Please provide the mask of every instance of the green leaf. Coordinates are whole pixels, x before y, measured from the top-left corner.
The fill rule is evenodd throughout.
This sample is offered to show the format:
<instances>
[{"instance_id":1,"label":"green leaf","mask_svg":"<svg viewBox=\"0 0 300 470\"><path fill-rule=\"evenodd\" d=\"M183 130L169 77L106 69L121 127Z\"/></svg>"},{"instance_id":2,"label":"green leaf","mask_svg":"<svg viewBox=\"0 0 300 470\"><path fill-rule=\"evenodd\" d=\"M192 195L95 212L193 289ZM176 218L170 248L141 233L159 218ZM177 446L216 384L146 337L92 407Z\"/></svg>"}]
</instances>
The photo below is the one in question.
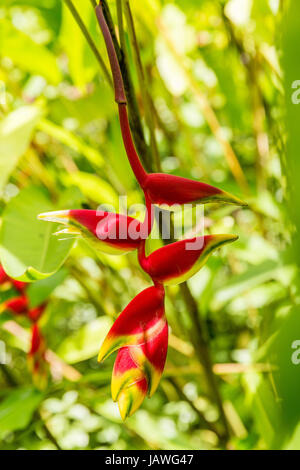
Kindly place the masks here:
<instances>
[{"instance_id":1,"label":"green leaf","mask_svg":"<svg viewBox=\"0 0 300 470\"><path fill-rule=\"evenodd\" d=\"M55 56L45 47L36 43L28 36L14 27L7 19L0 19L0 56L9 57L14 63L16 65L25 71L45 77L48 81L54 84L60 83L61 79L61 74L59 70Z\"/></svg>"},{"instance_id":2,"label":"green leaf","mask_svg":"<svg viewBox=\"0 0 300 470\"><path fill-rule=\"evenodd\" d=\"M108 317L101 317L84 326L73 335L68 337L63 341L58 350L57 353L62 359L71 364L83 361L91 358L98 354L101 344L109 330L112 324L112 320Z\"/></svg>"},{"instance_id":3,"label":"green leaf","mask_svg":"<svg viewBox=\"0 0 300 470\"><path fill-rule=\"evenodd\" d=\"M39 129L76 152L80 153L86 157L88 161L102 167L104 160L102 156L99 151L91 147L83 142L80 138L76 136L72 133L64 128L55 124L48 120L44 119L39 123Z\"/></svg>"},{"instance_id":4,"label":"green leaf","mask_svg":"<svg viewBox=\"0 0 300 470\"><path fill-rule=\"evenodd\" d=\"M2 190L10 175L17 165L19 160L25 152L30 142L32 133L34 128L42 114L41 109L35 106L23 106L7 115L0 123L0 190Z\"/></svg>"},{"instance_id":5,"label":"green leaf","mask_svg":"<svg viewBox=\"0 0 300 470\"><path fill-rule=\"evenodd\" d=\"M61 269L56 273L48 278L40 280L36 282L31 284L28 288L26 292L30 302L30 306L33 308L41 304L49 298L49 296L57 286L61 284L65 279L68 273L67 269Z\"/></svg>"},{"instance_id":6,"label":"green leaf","mask_svg":"<svg viewBox=\"0 0 300 470\"><path fill-rule=\"evenodd\" d=\"M0 436L13 431L26 428L25 427L29 424L34 412L39 405L43 397L42 393L32 387L24 387L11 392L8 397L1 402L0 407Z\"/></svg>"},{"instance_id":7,"label":"green leaf","mask_svg":"<svg viewBox=\"0 0 300 470\"><path fill-rule=\"evenodd\" d=\"M77 186L86 197L101 204L109 204L113 206L118 213L118 196L116 192L111 185L97 175L90 173L79 171L64 175L64 180L65 184L71 184Z\"/></svg>"},{"instance_id":8,"label":"green leaf","mask_svg":"<svg viewBox=\"0 0 300 470\"><path fill-rule=\"evenodd\" d=\"M36 219L39 213L51 211L56 209L41 189L34 187L30 187L21 191L18 195L9 202L4 211L0 236L0 258L4 268L8 275L16 279L27 281L31 281L45 278L55 273L63 263L73 245L73 240L60 240L52 234L57 230L57 224L52 224Z\"/></svg>"}]
</instances>

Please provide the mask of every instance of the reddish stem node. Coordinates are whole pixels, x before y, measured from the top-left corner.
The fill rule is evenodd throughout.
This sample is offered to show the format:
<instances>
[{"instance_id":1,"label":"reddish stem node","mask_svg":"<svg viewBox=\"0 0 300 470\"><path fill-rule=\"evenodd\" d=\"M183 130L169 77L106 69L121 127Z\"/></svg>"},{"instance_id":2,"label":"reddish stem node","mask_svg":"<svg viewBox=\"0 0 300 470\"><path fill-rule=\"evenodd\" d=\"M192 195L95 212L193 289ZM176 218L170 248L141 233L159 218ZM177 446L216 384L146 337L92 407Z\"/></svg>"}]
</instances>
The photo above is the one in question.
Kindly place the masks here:
<instances>
[{"instance_id":1,"label":"reddish stem node","mask_svg":"<svg viewBox=\"0 0 300 470\"><path fill-rule=\"evenodd\" d=\"M124 87L122 76L119 64L113 43L111 35L104 16L101 2L95 9L96 15L104 38L107 50L112 72L115 92L115 101L119 104L121 103L126 104L127 102Z\"/></svg>"}]
</instances>

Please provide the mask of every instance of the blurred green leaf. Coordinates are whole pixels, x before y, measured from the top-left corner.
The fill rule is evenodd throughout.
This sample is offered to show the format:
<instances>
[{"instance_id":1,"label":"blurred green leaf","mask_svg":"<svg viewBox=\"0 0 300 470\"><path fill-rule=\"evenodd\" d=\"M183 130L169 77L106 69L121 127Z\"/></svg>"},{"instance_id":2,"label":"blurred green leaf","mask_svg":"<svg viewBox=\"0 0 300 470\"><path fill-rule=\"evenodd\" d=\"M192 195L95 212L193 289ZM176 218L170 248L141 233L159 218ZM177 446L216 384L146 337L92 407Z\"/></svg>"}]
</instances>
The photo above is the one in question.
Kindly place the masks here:
<instances>
[{"instance_id":1,"label":"blurred green leaf","mask_svg":"<svg viewBox=\"0 0 300 470\"><path fill-rule=\"evenodd\" d=\"M23 387L10 392L9 396L0 403L0 435L3 436L8 433L17 430L26 428L29 424L33 414L43 399L43 394L34 388L32 387Z\"/></svg>"},{"instance_id":2,"label":"blurred green leaf","mask_svg":"<svg viewBox=\"0 0 300 470\"><path fill-rule=\"evenodd\" d=\"M13 278L25 281L31 281L48 277L57 271L66 258L73 245L73 240L67 240L61 241L52 234L57 230L58 225L44 222L36 218L39 213L50 211L56 209L44 192L40 189L35 187L30 187L23 190L14 198L7 205L4 211L0 235L0 258L6 272Z\"/></svg>"},{"instance_id":3,"label":"blurred green leaf","mask_svg":"<svg viewBox=\"0 0 300 470\"><path fill-rule=\"evenodd\" d=\"M98 354L102 342L112 324L112 320L107 317L101 317L80 328L77 332L65 339L61 344L56 352L62 359L71 364L83 361L91 358Z\"/></svg>"},{"instance_id":4,"label":"blurred green leaf","mask_svg":"<svg viewBox=\"0 0 300 470\"><path fill-rule=\"evenodd\" d=\"M33 130L41 117L42 113L41 109L35 106L23 106L7 115L0 123L0 190L2 190L12 172L27 149L29 145Z\"/></svg>"},{"instance_id":5,"label":"blurred green leaf","mask_svg":"<svg viewBox=\"0 0 300 470\"><path fill-rule=\"evenodd\" d=\"M40 305L47 300L54 289L64 281L68 273L67 269L60 269L58 272L48 278L40 280L34 283L30 284L26 292L28 296L30 302L30 306L33 308Z\"/></svg>"},{"instance_id":6,"label":"blurred green leaf","mask_svg":"<svg viewBox=\"0 0 300 470\"><path fill-rule=\"evenodd\" d=\"M57 84L61 81L61 74L57 64L56 57L45 47L36 43L28 36L14 27L10 22L2 18L0 21L0 53L2 57L8 57L18 66L23 70L31 73L40 75L47 79L50 83Z\"/></svg>"}]
</instances>

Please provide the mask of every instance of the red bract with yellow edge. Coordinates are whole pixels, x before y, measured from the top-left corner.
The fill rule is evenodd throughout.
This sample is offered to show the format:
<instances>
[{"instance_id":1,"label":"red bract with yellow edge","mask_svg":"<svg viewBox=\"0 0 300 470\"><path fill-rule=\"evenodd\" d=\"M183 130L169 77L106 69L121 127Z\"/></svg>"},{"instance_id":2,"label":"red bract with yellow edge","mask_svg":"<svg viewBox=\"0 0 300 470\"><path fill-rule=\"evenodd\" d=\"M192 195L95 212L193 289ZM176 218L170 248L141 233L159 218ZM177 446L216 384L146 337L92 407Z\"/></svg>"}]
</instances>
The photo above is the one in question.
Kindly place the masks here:
<instances>
[{"instance_id":1,"label":"red bract with yellow edge","mask_svg":"<svg viewBox=\"0 0 300 470\"><path fill-rule=\"evenodd\" d=\"M166 285L179 284L186 281L202 268L211 254L217 249L226 244L236 241L238 237L235 235L210 235L202 237L196 237L175 242L165 246L155 251L148 256L145 255L145 241L141 246L139 250L139 261L144 271L148 273L153 280Z\"/></svg>"},{"instance_id":2,"label":"red bract with yellow edge","mask_svg":"<svg viewBox=\"0 0 300 470\"><path fill-rule=\"evenodd\" d=\"M27 312L28 306L29 304L28 299L24 294L23 296L15 297L4 302L2 304L0 307L0 312L6 310L14 314L23 314Z\"/></svg>"},{"instance_id":3,"label":"red bract with yellow edge","mask_svg":"<svg viewBox=\"0 0 300 470\"><path fill-rule=\"evenodd\" d=\"M124 347L119 350L114 365L111 384L112 397L114 401L118 403L120 414L123 420L130 416L140 407L147 395L148 385L143 373L136 363L133 360L130 354L130 347Z\"/></svg>"},{"instance_id":4,"label":"red bract with yellow edge","mask_svg":"<svg viewBox=\"0 0 300 470\"><path fill-rule=\"evenodd\" d=\"M78 210L69 210L52 212L40 214L38 218L44 220L63 224L68 227L55 233L56 235L71 234L80 236L90 244L97 251L105 252L111 254L123 254L137 249L142 239L147 238L152 228L152 219L151 214L145 218L145 222L141 222L131 217L125 215L109 212L80 209Z\"/></svg>"},{"instance_id":5,"label":"red bract with yellow edge","mask_svg":"<svg viewBox=\"0 0 300 470\"><path fill-rule=\"evenodd\" d=\"M120 314L114 323L106 337L100 349L98 360L101 361L108 357L114 351L124 346L136 345L140 345L144 343L150 338L158 334L164 327L166 322L164 308L164 290L162 286L153 286L144 290L134 298Z\"/></svg>"}]
</instances>

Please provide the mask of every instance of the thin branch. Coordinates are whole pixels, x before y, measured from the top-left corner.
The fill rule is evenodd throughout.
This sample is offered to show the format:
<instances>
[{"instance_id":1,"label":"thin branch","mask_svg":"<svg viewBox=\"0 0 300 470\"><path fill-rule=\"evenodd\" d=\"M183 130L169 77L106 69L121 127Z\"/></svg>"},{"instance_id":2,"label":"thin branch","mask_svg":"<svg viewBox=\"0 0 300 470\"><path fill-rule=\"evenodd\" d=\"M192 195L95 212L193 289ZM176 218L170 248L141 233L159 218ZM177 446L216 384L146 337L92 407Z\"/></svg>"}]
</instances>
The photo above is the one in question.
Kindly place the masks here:
<instances>
[{"instance_id":1,"label":"thin branch","mask_svg":"<svg viewBox=\"0 0 300 470\"><path fill-rule=\"evenodd\" d=\"M112 87L112 82L111 77L107 68L99 52L95 43L80 16L72 1L73 0L64 0L71 13L79 27L85 37L101 68L108 84Z\"/></svg>"},{"instance_id":2,"label":"thin branch","mask_svg":"<svg viewBox=\"0 0 300 470\"><path fill-rule=\"evenodd\" d=\"M229 439L229 428L217 382L213 370L213 365L211 360L205 327L201 319L197 304L187 284L188 283L183 283L180 287L181 292L187 306L192 322L192 327L189 331L190 338L193 345L199 361L202 365L207 379L208 385L214 400L217 405L224 428L224 438Z\"/></svg>"},{"instance_id":3,"label":"thin branch","mask_svg":"<svg viewBox=\"0 0 300 470\"><path fill-rule=\"evenodd\" d=\"M204 415L196 406L192 400L190 400L184 392L176 379L177 378L169 378L168 380L172 385L176 391L180 399L181 400L186 401L195 412L198 416L199 419L202 425L218 435L219 438L223 437L219 435L219 431L216 429L215 425L211 423L206 419Z\"/></svg>"}]
</instances>

